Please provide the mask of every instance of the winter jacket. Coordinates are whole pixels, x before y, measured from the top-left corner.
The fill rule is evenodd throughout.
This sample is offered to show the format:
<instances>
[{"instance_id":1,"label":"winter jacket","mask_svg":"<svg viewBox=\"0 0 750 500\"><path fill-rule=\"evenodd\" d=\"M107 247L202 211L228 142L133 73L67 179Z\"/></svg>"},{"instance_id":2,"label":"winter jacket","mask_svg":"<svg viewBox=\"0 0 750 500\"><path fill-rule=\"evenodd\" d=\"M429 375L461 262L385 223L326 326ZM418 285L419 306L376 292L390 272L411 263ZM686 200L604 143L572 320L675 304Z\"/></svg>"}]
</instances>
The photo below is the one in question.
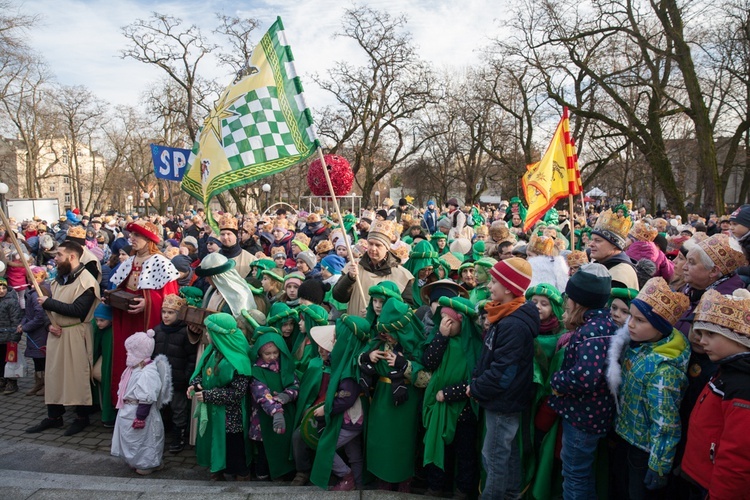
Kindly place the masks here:
<instances>
[{"instance_id":1,"label":"winter jacket","mask_svg":"<svg viewBox=\"0 0 750 500\"><path fill-rule=\"evenodd\" d=\"M37 301L38 295L35 289L31 288L26 294L25 299L25 308L23 312L23 317L21 321L22 330L26 333L27 337L26 349L24 353L25 357L30 358L46 358L46 345L48 334L47 328L50 323L48 316L42 307Z\"/></svg>"},{"instance_id":2,"label":"winter jacket","mask_svg":"<svg viewBox=\"0 0 750 500\"><path fill-rule=\"evenodd\" d=\"M610 428L614 417L615 401L608 388L605 373L605 364L610 338L615 332L617 328L611 319L609 309L597 309L584 312L584 323L571 334L560 371L553 374L550 383L553 393L549 400L549 406L571 425L583 431L596 434L605 434Z\"/></svg>"},{"instance_id":3,"label":"winter jacket","mask_svg":"<svg viewBox=\"0 0 750 500\"><path fill-rule=\"evenodd\" d=\"M526 302L511 314L492 324L485 337L481 355L475 367L470 386L470 393L485 410L501 413L514 413L529 409L533 396L533 383L534 339L538 334L540 326L539 311L532 302Z\"/></svg>"},{"instance_id":4,"label":"winter jacket","mask_svg":"<svg viewBox=\"0 0 750 500\"><path fill-rule=\"evenodd\" d=\"M640 289L634 261L624 252L621 252L597 263L604 265L609 271L612 276L612 287L622 287L636 289Z\"/></svg>"},{"instance_id":5,"label":"winter jacket","mask_svg":"<svg viewBox=\"0 0 750 500\"><path fill-rule=\"evenodd\" d=\"M23 311L20 306L18 294L12 288L8 287L6 295L0 299L0 344L5 344L9 342L19 342L21 338L21 333L17 333L17 328L21 323L23 316Z\"/></svg>"},{"instance_id":6,"label":"winter jacket","mask_svg":"<svg viewBox=\"0 0 750 500\"><path fill-rule=\"evenodd\" d=\"M709 492L709 497L713 500L750 498L750 405L750 353L742 353L720 360L718 372L705 388L691 414L686 450L682 463L682 470Z\"/></svg>"},{"instance_id":7,"label":"winter jacket","mask_svg":"<svg viewBox=\"0 0 750 500\"><path fill-rule=\"evenodd\" d=\"M434 210L427 209L423 216L424 224L431 235L436 232L437 215L437 211L433 209Z\"/></svg>"},{"instance_id":8,"label":"winter jacket","mask_svg":"<svg viewBox=\"0 0 750 500\"><path fill-rule=\"evenodd\" d=\"M183 321L168 326L161 323L154 328L155 336L154 335L155 345L153 353L153 358L160 354L165 354L172 369L172 380L175 391L183 391L187 389L190 377L195 370L197 349L197 344L190 343L186 325Z\"/></svg>"},{"instance_id":9,"label":"winter jacket","mask_svg":"<svg viewBox=\"0 0 750 500\"><path fill-rule=\"evenodd\" d=\"M627 248L625 252L630 258L636 262L644 258L655 263L657 268L654 277L663 277L665 281L670 282L674 273L674 265L672 261L668 260L663 252L657 247L655 243L646 241L635 241Z\"/></svg>"},{"instance_id":10,"label":"winter jacket","mask_svg":"<svg viewBox=\"0 0 750 500\"><path fill-rule=\"evenodd\" d=\"M649 453L648 468L665 476L671 471L676 448L681 436L679 407L687 386L686 370L690 352L689 343L682 333L674 329L670 335L656 342L648 342L632 345L627 325L617 331L611 341L607 358L608 369L607 376L614 396L619 397L619 406L615 427L617 434L630 444Z\"/></svg>"}]
</instances>

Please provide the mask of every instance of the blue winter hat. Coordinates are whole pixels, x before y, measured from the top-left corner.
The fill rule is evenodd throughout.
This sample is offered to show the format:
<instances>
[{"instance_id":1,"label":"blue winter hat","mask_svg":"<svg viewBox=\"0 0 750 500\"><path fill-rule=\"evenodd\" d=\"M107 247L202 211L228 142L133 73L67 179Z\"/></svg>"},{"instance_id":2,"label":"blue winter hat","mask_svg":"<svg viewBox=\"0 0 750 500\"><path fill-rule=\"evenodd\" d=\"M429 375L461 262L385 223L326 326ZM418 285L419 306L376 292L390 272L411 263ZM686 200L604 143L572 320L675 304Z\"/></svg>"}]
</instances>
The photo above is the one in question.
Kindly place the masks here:
<instances>
[{"instance_id":1,"label":"blue winter hat","mask_svg":"<svg viewBox=\"0 0 750 500\"><path fill-rule=\"evenodd\" d=\"M96 308L94 312L94 318L104 319L111 321L113 317L112 314L112 307L101 302Z\"/></svg>"},{"instance_id":2,"label":"blue winter hat","mask_svg":"<svg viewBox=\"0 0 750 500\"><path fill-rule=\"evenodd\" d=\"M328 255L321 260L321 267L326 269L334 275L341 274L344 267L347 261L342 257L337 255Z\"/></svg>"},{"instance_id":3,"label":"blue winter hat","mask_svg":"<svg viewBox=\"0 0 750 500\"><path fill-rule=\"evenodd\" d=\"M434 200L430 200L427 202L427 206L434 205L432 206L436 205L435 201Z\"/></svg>"}]
</instances>

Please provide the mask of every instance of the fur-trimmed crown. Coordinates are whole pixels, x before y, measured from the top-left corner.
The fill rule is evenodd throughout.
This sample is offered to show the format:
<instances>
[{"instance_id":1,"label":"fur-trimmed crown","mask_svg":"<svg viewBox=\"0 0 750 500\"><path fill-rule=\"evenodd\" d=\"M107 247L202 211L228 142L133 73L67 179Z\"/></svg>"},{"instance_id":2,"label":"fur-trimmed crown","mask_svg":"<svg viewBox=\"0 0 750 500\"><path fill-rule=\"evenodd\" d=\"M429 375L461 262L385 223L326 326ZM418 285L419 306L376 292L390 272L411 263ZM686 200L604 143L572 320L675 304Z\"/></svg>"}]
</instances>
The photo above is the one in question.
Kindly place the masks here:
<instances>
[{"instance_id":1,"label":"fur-trimmed crown","mask_svg":"<svg viewBox=\"0 0 750 500\"><path fill-rule=\"evenodd\" d=\"M689 298L683 293L671 291L666 281L661 276L649 279L635 298L651 306L653 311L672 325L676 323L689 307L690 303Z\"/></svg>"}]
</instances>

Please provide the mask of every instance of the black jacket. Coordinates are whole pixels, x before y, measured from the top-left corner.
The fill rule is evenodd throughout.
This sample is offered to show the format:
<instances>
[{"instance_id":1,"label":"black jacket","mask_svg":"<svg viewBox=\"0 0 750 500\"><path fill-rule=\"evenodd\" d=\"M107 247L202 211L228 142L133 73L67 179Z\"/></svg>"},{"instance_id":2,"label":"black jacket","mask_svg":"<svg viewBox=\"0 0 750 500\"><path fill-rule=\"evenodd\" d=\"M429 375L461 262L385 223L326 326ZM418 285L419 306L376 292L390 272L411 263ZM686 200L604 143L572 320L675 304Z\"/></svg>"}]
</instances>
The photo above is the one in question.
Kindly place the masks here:
<instances>
[{"instance_id":1,"label":"black jacket","mask_svg":"<svg viewBox=\"0 0 750 500\"><path fill-rule=\"evenodd\" d=\"M475 367L471 384L471 394L485 410L502 413L514 413L523 411L529 407L533 396L533 385L534 339L538 334L540 326L540 319L538 310L532 302L526 302L520 308L491 326L485 337L481 356Z\"/></svg>"},{"instance_id":2,"label":"black jacket","mask_svg":"<svg viewBox=\"0 0 750 500\"><path fill-rule=\"evenodd\" d=\"M197 345L190 343L187 330L187 325L183 322L179 322L175 324L167 326L161 323L154 328L155 336L154 335L155 344L153 355L154 359L158 354L163 354L167 357L172 369L172 378L175 391L183 391L187 389L189 380L195 368L196 363Z\"/></svg>"}]
</instances>

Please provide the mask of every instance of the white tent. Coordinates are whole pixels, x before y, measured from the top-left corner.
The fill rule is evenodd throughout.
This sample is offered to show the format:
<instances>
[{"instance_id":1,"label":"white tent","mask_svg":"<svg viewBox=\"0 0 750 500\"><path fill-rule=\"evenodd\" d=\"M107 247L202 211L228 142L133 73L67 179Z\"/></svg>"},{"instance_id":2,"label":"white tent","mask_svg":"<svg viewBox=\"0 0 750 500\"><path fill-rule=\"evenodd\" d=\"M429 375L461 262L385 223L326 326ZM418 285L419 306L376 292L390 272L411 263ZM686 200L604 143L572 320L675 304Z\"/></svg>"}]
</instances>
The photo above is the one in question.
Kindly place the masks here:
<instances>
[{"instance_id":1,"label":"white tent","mask_svg":"<svg viewBox=\"0 0 750 500\"><path fill-rule=\"evenodd\" d=\"M585 194L585 196L592 197L606 197L607 195L608 194L599 188L595 187Z\"/></svg>"}]
</instances>

